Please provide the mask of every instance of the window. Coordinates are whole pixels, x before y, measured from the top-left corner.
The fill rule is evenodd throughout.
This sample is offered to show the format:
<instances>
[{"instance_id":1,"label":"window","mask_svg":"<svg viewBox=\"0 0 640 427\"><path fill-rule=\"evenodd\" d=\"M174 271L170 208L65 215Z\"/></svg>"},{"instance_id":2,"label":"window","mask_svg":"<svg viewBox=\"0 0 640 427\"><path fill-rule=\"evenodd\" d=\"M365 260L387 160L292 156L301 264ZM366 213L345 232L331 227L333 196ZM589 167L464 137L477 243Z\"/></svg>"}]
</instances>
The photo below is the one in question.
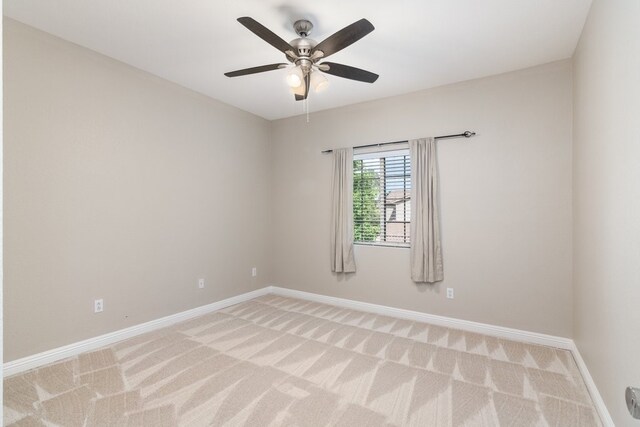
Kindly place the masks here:
<instances>
[{"instance_id":1,"label":"window","mask_svg":"<svg viewBox=\"0 0 640 427\"><path fill-rule=\"evenodd\" d=\"M353 202L354 236L354 243L361 244L408 247L410 242L410 206L411 177L409 149L354 155Z\"/></svg>"}]
</instances>

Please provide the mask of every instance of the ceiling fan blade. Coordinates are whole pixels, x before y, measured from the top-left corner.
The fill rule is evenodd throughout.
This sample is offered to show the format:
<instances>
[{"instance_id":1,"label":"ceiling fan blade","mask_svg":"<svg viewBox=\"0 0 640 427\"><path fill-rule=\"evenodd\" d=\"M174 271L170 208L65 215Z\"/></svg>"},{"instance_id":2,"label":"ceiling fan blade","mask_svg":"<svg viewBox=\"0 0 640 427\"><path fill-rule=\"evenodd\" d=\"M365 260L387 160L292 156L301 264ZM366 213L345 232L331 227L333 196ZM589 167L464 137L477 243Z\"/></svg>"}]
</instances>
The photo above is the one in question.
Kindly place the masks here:
<instances>
[{"instance_id":1,"label":"ceiling fan blade","mask_svg":"<svg viewBox=\"0 0 640 427\"><path fill-rule=\"evenodd\" d=\"M379 77L377 74L361 69L341 64L329 62L324 62L320 65L325 65L329 67L328 69L322 68L322 71L329 74L348 79L355 80L363 82L372 83L376 81Z\"/></svg>"},{"instance_id":2,"label":"ceiling fan blade","mask_svg":"<svg viewBox=\"0 0 640 427\"><path fill-rule=\"evenodd\" d=\"M309 93L310 83L310 74L307 74L304 78L304 95L301 95L297 93L295 95L295 101L299 101L307 99Z\"/></svg>"},{"instance_id":3,"label":"ceiling fan blade","mask_svg":"<svg viewBox=\"0 0 640 427\"><path fill-rule=\"evenodd\" d=\"M259 73L284 68L288 65L284 63L275 63L277 64L272 64L243 69L225 73L225 76L230 77L235 77Z\"/></svg>"},{"instance_id":4,"label":"ceiling fan blade","mask_svg":"<svg viewBox=\"0 0 640 427\"><path fill-rule=\"evenodd\" d=\"M375 28L369 21L363 18L346 27L330 36L316 46L313 50L313 52L322 51L325 58L337 52L354 43L374 30Z\"/></svg>"},{"instance_id":5,"label":"ceiling fan blade","mask_svg":"<svg viewBox=\"0 0 640 427\"><path fill-rule=\"evenodd\" d=\"M252 18L248 17L242 17L237 19L238 21L248 29L274 47L284 53L288 51L296 51L291 45L264 26L256 21Z\"/></svg>"}]
</instances>

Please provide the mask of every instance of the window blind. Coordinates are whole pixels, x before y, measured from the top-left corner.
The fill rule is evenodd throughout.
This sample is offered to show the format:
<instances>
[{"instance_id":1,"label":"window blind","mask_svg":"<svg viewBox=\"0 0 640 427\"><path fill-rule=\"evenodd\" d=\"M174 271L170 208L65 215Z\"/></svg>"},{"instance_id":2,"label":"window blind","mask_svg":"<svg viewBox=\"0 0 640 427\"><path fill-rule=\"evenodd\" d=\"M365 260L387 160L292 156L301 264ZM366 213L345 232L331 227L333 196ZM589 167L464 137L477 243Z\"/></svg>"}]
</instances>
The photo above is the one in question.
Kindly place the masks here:
<instances>
[{"instance_id":1,"label":"window blind","mask_svg":"<svg viewBox=\"0 0 640 427\"><path fill-rule=\"evenodd\" d=\"M361 244L396 246L410 246L411 175L409 149L354 155L353 204L354 230L354 242Z\"/></svg>"}]
</instances>

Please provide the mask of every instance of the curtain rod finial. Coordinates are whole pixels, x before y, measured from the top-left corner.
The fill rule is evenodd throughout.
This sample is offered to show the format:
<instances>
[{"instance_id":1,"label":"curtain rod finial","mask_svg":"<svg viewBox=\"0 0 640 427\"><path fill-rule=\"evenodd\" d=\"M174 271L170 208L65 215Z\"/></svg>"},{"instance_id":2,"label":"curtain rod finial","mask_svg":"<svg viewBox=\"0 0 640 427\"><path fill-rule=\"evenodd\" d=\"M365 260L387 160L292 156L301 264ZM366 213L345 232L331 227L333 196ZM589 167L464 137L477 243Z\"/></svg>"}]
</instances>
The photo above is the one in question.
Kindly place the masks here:
<instances>
[{"instance_id":1,"label":"curtain rod finial","mask_svg":"<svg viewBox=\"0 0 640 427\"><path fill-rule=\"evenodd\" d=\"M468 138L472 136L475 136L476 134L475 132L467 131L466 130L463 134L465 138Z\"/></svg>"}]
</instances>

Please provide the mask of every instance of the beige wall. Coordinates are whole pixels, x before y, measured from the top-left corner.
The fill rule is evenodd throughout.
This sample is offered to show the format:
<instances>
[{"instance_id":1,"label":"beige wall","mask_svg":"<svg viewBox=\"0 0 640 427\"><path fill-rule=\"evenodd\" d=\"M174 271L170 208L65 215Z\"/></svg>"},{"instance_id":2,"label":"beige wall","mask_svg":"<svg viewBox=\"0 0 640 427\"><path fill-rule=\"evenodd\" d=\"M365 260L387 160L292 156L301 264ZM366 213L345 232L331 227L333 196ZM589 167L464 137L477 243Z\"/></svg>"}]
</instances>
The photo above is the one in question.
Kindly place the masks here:
<instances>
[{"instance_id":1,"label":"beige wall","mask_svg":"<svg viewBox=\"0 0 640 427\"><path fill-rule=\"evenodd\" d=\"M7 361L175 313L261 287L270 282L267 240L270 166L269 122L192 92L115 61L10 20L5 20L5 90L4 94L5 146L5 357ZM105 312L93 315L93 299L104 298ZM206 289L197 289L197 277L206 277ZM252 266L258 267L258 278L251 278Z\"/></svg>"},{"instance_id":2,"label":"beige wall","mask_svg":"<svg viewBox=\"0 0 640 427\"><path fill-rule=\"evenodd\" d=\"M624 399L625 388L629 385L640 386L640 100L640 2L636 0L595 0L574 58L574 339L617 426L638 425L628 414Z\"/></svg>"},{"instance_id":3,"label":"beige wall","mask_svg":"<svg viewBox=\"0 0 640 427\"><path fill-rule=\"evenodd\" d=\"M568 337L572 329L571 294L571 220L571 124L572 120L571 61L562 61L529 69L362 104L310 114L310 124L301 116L274 122L272 128L274 179L272 191L274 205L274 284L296 289ZM460 132L469 129L479 133L471 140L452 140L439 143L439 157L445 282L432 286L417 286L410 280L409 249L356 246L357 274L343 278L331 275L329 265L329 220L331 157L319 153L322 149ZM455 300L445 299L445 287L455 288Z\"/></svg>"}]
</instances>

